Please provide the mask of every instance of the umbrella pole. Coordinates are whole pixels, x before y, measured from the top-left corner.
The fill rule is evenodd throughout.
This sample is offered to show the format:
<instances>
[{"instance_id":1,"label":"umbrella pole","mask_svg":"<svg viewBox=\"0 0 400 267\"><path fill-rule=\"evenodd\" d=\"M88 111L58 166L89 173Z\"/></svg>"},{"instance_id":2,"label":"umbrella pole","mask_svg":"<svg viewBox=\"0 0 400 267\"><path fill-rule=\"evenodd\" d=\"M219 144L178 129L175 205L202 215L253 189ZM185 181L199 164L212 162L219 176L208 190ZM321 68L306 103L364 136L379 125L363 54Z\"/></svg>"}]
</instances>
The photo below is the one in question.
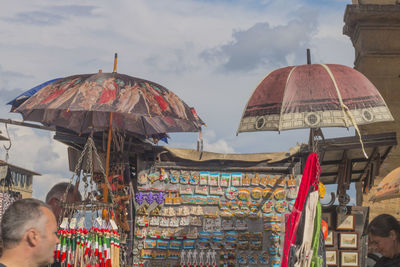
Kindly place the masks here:
<instances>
[{"instance_id":1,"label":"umbrella pole","mask_svg":"<svg viewBox=\"0 0 400 267\"><path fill-rule=\"evenodd\" d=\"M110 118L108 134L107 150L106 159L106 168L105 172L106 176L105 179L108 179L109 174L110 156L111 138L112 124L113 114L114 113L110 112ZM103 190L104 202L108 202L108 190L107 186L104 186Z\"/></svg>"},{"instance_id":2,"label":"umbrella pole","mask_svg":"<svg viewBox=\"0 0 400 267\"><path fill-rule=\"evenodd\" d=\"M106 168L105 172L106 176L105 179L108 179L109 174L110 156L111 139L112 125L113 114L114 113L110 112L109 126L108 133L107 151L106 158ZM103 190L104 202L108 202L108 190L107 186L104 186ZM117 69L117 53L115 53L114 61L114 65L113 72L115 73Z\"/></svg>"},{"instance_id":3,"label":"umbrella pole","mask_svg":"<svg viewBox=\"0 0 400 267\"><path fill-rule=\"evenodd\" d=\"M316 128L310 128L309 139L309 144L308 144L311 151L314 152L315 152L314 149L314 145L315 147L314 143L315 129Z\"/></svg>"}]
</instances>

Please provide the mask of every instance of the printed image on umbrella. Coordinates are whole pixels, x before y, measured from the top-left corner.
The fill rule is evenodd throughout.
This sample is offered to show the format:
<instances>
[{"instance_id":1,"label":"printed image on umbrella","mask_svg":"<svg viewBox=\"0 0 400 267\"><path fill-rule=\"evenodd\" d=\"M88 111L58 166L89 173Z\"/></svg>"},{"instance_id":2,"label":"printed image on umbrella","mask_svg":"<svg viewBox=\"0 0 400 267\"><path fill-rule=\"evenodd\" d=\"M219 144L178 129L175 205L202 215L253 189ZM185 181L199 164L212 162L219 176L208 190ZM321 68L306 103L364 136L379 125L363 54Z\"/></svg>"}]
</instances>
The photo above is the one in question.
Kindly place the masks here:
<instances>
[{"instance_id":1,"label":"printed image on umbrella","mask_svg":"<svg viewBox=\"0 0 400 267\"><path fill-rule=\"evenodd\" d=\"M337 127L345 127L394 120L383 99L374 85L362 74L356 70L346 66L333 64L306 64L308 65L292 66L278 69L267 75L257 87L251 96L245 108L239 125L238 132L267 131L277 131L304 128Z\"/></svg>"},{"instance_id":2,"label":"printed image on umbrella","mask_svg":"<svg viewBox=\"0 0 400 267\"><path fill-rule=\"evenodd\" d=\"M30 89L26 91L7 103L7 104L12 106L10 111L12 112L24 102L44 87L52 83L53 82L60 80L62 78L57 78L45 82Z\"/></svg>"},{"instance_id":3,"label":"printed image on umbrella","mask_svg":"<svg viewBox=\"0 0 400 267\"><path fill-rule=\"evenodd\" d=\"M153 82L117 73L101 73L77 75L64 78L51 83L44 87L18 107L15 111L22 114L24 120L35 121L51 127L60 127L71 130L77 133L87 133L93 130L99 131L109 128L110 112L113 116L111 128L122 130L144 136L149 136L171 132L194 132L199 131L204 123L197 115L193 108L191 108L172 92L160 85Z\"/></svg>"},{"instance_id":4,"label":"printed image on umbrella","mask_svg":"<svg viewBox=\"0 0 400 267\"><path fill-rule=\"evenodd\" d=\"M398 167L390 172L389 174L384 177L377 187L377 191L374 196L369 200L371 201L379 201L387 199L396 198L400 197L400 167Z\"/></svg>"}]
</instances>

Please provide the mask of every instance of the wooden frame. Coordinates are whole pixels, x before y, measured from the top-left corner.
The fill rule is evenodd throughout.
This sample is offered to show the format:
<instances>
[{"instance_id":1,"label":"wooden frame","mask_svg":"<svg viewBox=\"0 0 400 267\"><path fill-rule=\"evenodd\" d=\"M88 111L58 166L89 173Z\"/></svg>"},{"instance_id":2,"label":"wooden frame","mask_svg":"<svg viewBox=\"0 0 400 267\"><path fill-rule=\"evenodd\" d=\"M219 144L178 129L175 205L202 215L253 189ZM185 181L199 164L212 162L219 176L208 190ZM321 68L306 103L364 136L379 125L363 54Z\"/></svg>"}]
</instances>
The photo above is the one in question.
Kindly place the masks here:
<instances>
[{"instance_id":1,"label":"wooden frame","mask_svg":"<svg viewBox=\"0 0 400 267\"><path fill-rule=\"evenodd\" d=\"M335 232L332 230L328 230L328 234L326 239L325 242L325 246L330 247L334 246L335 236Z\"/></svg>"},{"instance_id":2,"label":"wooden frame","mask_svg":"<svg viewBox=\"0 0 400 267\"><path fill-rule=\"evenodd\" d=\"M325 221L328 225L329 230L330 229L333 229L334 225L333 224L332 213L322 213L321 215L321 219Z\"/></svg>"},{"instance_id":3,"label":"wooden frame","mask_svg":"<svg viewBox=\"0 0 400 267\"><path fill-rule=\"evenodd\" d=\"M346 215L344 216L345 217L337 216L337 224L336 229L339 230L354 230L355 228L355 223L354 214L349 214L351 215Z\"/></svg>"},{"instance_id":4,"label":"wooden frame","mask_svg":"<svg viewBox=\"0 0 400 267\"><path fill-rule=\"evenodd\" d=\"M329 266L337 266L338 264L338 250L336 249L326 249L326 265Z\"/></svg>"},{"instance_id":5,"label":"wooden frame","mask_svg":"<svg viewBox=\"0 0 400 267\"><path fill-rule=\"evenodd\" d=\"M342 249L358 249L358 233L354 232L340 232L339 235L339 248Z\"/></svg>"},{"instance_id":6,"label":"wooden frame","mask_svg":"<svg viewBox=\"0 0 400 267\"><path fill-rule=\"evenodd\" d=\"M354 250L355 251L341 251L340 254L340 266L353 267L359 267L360 265L360 256L358 251Z\"/></svg>"}]
</instances>

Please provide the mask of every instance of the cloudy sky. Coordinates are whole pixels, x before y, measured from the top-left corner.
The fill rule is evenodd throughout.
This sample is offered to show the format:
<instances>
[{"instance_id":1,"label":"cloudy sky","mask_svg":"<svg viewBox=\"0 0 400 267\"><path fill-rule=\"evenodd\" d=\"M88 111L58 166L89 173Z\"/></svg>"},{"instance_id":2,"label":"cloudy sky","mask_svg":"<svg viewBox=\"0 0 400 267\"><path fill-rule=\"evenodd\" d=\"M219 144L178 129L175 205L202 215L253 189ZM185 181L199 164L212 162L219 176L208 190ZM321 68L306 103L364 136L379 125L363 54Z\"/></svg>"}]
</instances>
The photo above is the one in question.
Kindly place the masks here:
<instances>
[{"instance_id":1,"label":"cloudy sky","mask_svg":"<svg viewBox=\"0 0 400 267\"><path fill-rule=\"evenodd\" d=\"M235 134L243 109L251 93L264 76L274 69L289 65L306 64L306 47L311 49L313 63L336 63L353 67L354 50L348 37L342 34L344 12L347 4L351 4L351 0L119 0L85 0L77 1L55 0L3 0L0 12L0 118L22 119L18 114L11 114L5 103L22 92L50 79L85 73L94 73L101 69L105 72L112 72L114 52L118 53L118 72L160 83L174 92L188 104L195 107L199 115L207 124L204 133L205 150L230 153L273 152L286 151L297 143L307 142L308 130L298 130L279 133L271 132ZM9 125L8 129L12 142L8 161L43 174L34 181L34 196L43 199L45 194L52 185L63 179L68 179L72 176L68 169L66 147L51 138L54 133ZM198 134L182 133L171 135L170 146L194 148ZM353 131L331 129L324 132L329 137L348 135ZM5 150L2 146L0 159L5 160ZM0 125L0 130L6 135L4 125Z\"/></svg>"}]
</instances>

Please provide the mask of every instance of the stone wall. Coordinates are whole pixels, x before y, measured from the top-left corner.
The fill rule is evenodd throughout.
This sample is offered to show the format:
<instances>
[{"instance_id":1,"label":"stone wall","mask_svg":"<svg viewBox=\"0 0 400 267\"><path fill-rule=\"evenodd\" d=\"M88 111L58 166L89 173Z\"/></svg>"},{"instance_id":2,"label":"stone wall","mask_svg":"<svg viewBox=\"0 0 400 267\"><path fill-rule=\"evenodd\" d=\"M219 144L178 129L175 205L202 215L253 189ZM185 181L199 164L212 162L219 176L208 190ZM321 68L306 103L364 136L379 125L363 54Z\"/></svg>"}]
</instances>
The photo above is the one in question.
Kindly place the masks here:
<instances>
[{"instance_id":1,"label":"stone wall","mask_svg":"<svg viewBox=\"0 0 400 267\"><path fill-rule=\"evenodd\" d=\"M362 126L360 128L362 134L367 134L389 132L397 132L397 142L400 144L400 29L400 5L398 5L399 0L353 0L353 5L348 5L344 17L345 25L342 33L350 37L355 49L355 68L361 72L377 87L392 113L395 122L378 123ZM372 203L368 201L372 195L376 192L376 187L385 175L395 168L400 166L400 146L393 149L381 167L379 175L376 179L373 188L367 193L362 196L363 200L362 205L370 207L370 220L380 213L388 213L394 215L400 220L400 198L391 200L387 200L377 203Z\"/></svg>"}]
</instances>

